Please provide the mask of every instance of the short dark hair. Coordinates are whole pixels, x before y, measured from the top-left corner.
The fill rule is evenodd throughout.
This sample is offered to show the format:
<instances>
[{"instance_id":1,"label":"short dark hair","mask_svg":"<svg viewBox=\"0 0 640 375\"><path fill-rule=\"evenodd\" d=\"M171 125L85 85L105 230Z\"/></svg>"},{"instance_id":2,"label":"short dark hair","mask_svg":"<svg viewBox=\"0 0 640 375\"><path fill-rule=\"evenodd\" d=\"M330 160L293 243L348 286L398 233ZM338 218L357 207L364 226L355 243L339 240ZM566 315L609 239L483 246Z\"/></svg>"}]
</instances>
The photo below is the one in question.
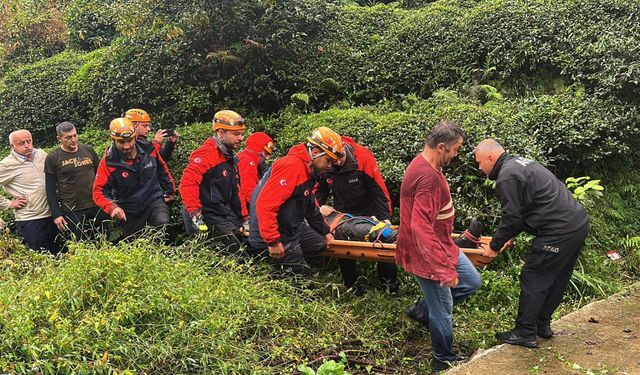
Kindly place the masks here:
<instances>
[{"instance_id":1,"label":"short dark hair","mask_svg":"<svg viewBox=\"0 0 640 375\"><path fill-rule=\"evenodd\" d=\"M452 121L445 120L441 120L432 128L427 137L426 143L429 148L435 149L439 143L444 143L447 149L458 142L461 138L464 139L464 132L458 124Z\"/></svg>"},{"instance_id":2,"label":"short dark hair","mask_svg":"<svg viewBox=\"0 0 640 375\"><path fill-rule=\"evenodd\" d=\"M62 134L70 131L74 129L75 129L75 125L73 123L66 121L59 123L56 127L56 132L57 136L61 136Z\"/></svg>"}]
</instances>

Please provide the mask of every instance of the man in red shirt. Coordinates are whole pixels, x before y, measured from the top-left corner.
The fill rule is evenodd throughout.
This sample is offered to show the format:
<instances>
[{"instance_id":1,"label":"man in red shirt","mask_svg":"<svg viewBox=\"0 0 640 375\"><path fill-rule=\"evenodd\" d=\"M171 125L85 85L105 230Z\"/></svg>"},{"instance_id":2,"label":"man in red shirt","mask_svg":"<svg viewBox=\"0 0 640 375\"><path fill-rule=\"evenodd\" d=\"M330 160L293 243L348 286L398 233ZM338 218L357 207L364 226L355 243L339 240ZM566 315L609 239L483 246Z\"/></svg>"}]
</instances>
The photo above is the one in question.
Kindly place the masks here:
<instances>
[{"instance_id":1,"label":"man in red shirt","mask_svg":"<svg viewBox=\"0 0 640 375\"><path fill-rule=\"evenodd\" d=\"M429 327L431 337L433 358L431 364L434 370L444 370L459 358L452 350L452 310L454 305L462 301L473 292L480 287L481 281L479 275L469 260L453 241L451 237L454 220L454 209L448 184L441 169L455 158L463 142L463 132L457 124L447 121L441 121L429 133L424 150L414 158L406 170L401 187L400 200L400 224L396 252L396 263L409 273L414 274L425 298L411 306L407 312L410 317Z\"/></svg>"},{"instance_id":2,"label":"man in red shirt","mask_svg":"<svg viewBox=\"0 0 640 375\"><path fill-rule=\"evenodd\" d=\"M323 251L333 238L327 224L319 210L313 189L316 184L316 176L325 172L343 155L343 144L338 134L326 127L320 127L312 132L306 142L292 147L286 156L275 162L260 182L252 197L250 212L250 230L249 243L256 249L268 249L269 260L276 268L307 278L310 274L306 259L317 256Z\"/></svg>"}]
</instances>

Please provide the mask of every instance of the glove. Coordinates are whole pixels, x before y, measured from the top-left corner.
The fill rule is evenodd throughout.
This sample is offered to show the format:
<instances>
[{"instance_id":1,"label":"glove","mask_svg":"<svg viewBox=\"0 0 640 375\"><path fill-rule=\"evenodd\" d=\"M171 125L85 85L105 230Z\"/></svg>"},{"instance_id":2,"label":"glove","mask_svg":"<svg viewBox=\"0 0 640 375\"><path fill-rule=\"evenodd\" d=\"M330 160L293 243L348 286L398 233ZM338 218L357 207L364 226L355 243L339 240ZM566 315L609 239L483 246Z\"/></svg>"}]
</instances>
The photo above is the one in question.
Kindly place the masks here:
<instances>
[{"instance_id":1,"label":"glove","mask_svg":"<svg viewBox=\"0 0 640 375\"><path fill-rule=\"evenodd\" d=\"M240 228L242 236L249 237L250 233L250 227L248 219L247 221L242 222L242 227Z\"/></svg>"},{"instance_id":2,"label":"glove","mask_svg":"<svg viewBox=\"0 0 640 375\"><path fill-rule=\"evenodd\" d=\"M209 231L208 226L204 223L203 219L202 214L198 213L191 217L193 223L197 230L196 237L199 239L206 239L208 236Z\"/></svg>"}]
</instances>

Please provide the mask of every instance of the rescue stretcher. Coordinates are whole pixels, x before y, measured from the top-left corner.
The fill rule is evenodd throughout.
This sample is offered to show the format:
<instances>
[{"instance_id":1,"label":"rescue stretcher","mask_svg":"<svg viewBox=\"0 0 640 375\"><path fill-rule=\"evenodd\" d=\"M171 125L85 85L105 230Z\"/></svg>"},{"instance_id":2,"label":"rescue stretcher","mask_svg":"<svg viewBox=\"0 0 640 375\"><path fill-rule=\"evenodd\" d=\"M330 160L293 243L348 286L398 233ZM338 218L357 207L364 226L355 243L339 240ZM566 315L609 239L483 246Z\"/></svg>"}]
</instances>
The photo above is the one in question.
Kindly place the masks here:
<instances>
[{"instance_id":1,"label":"rescue stretcher","mask_svg":"<svg viewBox=\"0 0 640 375\"><path fill-rule=\"evenodd\" d=\"M341 240L333 240L328 247L322 254L324 256L345 259L363 260L392 263L395 263L395 259L396 243L369 242ZM494 258L485 257L481 248L474 249L470 248L460 248L467 256L475 267L482 268L491 262ZM491 241L492 237L482 236L480 242L487 244ZM461 235L454 233L452 236L455 239Z\"/></svg>"}]
</instances>

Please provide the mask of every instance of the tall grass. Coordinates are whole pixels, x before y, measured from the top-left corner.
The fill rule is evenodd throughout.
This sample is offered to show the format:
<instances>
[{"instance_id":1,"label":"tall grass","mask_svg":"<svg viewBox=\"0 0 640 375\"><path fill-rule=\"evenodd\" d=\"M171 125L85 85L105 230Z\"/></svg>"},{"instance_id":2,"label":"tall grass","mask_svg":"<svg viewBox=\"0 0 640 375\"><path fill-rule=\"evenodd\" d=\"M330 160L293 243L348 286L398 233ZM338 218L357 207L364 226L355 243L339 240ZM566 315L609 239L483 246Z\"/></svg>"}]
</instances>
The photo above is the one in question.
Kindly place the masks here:
<instances>
[{"instance_id":1,"label":"tall grass","mask_svg":"<svg viewBox=\"0 0 640 375\"><path fill-rule=\"evenodd\" d=\"M179 249L169 249L152 240L141 240L131 243L122 242L115 246L107 244L80 244L72 246L71 253L57 261L44 258L36 262L41 272L7 273L0 285L0 367L6 371L21 373L115 373L125 371L148 373L278 373L303 361L306 351L320 350L335 341L332 332L349 332L349 316L333 319L338 314L333 306L311 299L308 291L297 289L289 283L270 279L259 268L243 266L217 258L209 249L192 249L190 243ZM186 253L179 257L169 257L162 251ZM25 250L20 250L16 256L20 258ZM190 256L190 252L199 252L199 256Z\"/></svg>"}]
</instances>

